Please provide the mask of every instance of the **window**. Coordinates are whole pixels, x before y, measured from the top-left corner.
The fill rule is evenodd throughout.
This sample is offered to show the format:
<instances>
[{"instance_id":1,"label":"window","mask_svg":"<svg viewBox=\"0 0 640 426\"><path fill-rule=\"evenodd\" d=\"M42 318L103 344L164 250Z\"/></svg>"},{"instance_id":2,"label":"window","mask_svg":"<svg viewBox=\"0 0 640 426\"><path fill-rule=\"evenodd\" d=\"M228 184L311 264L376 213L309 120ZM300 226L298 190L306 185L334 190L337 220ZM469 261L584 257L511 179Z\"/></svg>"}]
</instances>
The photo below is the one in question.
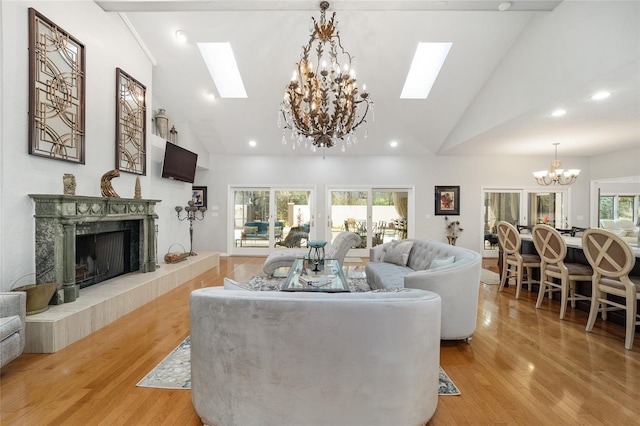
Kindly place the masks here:
<instances>
[{"instance_id":1,"label":"window","mask_svg":"<svg viewBox=\"0 0 640 426\"><path fill-rule=\"evenodd\" d=\"M637 223L640 216L640 195L604 194L599 196L599 219L627 219L631 220L635 223Z\"/></svg>"}]
</instances>

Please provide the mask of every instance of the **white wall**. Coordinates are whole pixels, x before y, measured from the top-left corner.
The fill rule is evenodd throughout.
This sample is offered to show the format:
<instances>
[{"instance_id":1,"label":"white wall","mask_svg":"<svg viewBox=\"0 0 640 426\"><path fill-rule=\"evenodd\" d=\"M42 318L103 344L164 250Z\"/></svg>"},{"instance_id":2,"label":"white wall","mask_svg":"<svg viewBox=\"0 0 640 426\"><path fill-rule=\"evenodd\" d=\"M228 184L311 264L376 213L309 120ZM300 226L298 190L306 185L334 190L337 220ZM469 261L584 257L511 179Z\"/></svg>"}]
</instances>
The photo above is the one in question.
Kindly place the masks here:
<instances>
[{"instance_id":1,"label":"white wall","mask_svg":"<svg viewBox=\"0 0 640 426\"><path fill-rule=\"evenodd\" d=\"M62 177L65 172L75 174L77 183L76 195L100 196L100 177L115 166L115 68L120 67L147 87L147 105L151 104L152 82L152 66L117 14L107 14L92 1L44 1L40 2L18 1L2 1L0 5L1 23L1 87L2 91L0 197L0 290L8 290L19 277L35 271L34 228L34 204L27 194L62 194ZM33 7L84 44L86 56L86 165L81 165L28 155L28 7ZM188 224L177 220L173 208L177 204L184 205L189 198L191 185L160 178L161 151L148 136L147 144L149 153L146 176L140 176L143 198L163 200L156 209L160 233L158 250L161 257L172 242L180 242L188 248ZM133 198L136 175L122 172L121 177L113 180L113 188L123 198ZM150 130L152 114L149 108L147 116L147 125ZM34 281L32 277L19 281L20 286Z\"/></svg>"},{"instance_id":2,"label":"white wall","mask_svg":"<svg viewBox=\"0 0 640 426\"><path fill-rule=\"evenodd\" d=\"M480 251L482 246L483 232L482 188L540 188L533 179L531 164L537 162L550 162L549 157L420 157L373 157L331 156L326 158L302 156L294 159L290 157L228 156L212 156L211 169L197 177L197 184L208 186L208 204L219 208L217 218L209 213L204 221L194 225L198 229L194 245L202 249L227 252L227 209L228 189L230 185L285 185L315 187L317 191L317 224L326 224L327 206L327 187L343 186L415 187L415 237L444 241L444 216L434 216L434 185L459 185L461 189L461 214L459 218L465 230L458 240L458 245ZM563 157L564 163L583 170L580 177L569 189L572 201L570 208L570 225L589 226L589 159L584 157ZM324 227L318 227L316 238L326 238ZM584 217L578 221L577 216Z\"/></svg>"}]
</instances>

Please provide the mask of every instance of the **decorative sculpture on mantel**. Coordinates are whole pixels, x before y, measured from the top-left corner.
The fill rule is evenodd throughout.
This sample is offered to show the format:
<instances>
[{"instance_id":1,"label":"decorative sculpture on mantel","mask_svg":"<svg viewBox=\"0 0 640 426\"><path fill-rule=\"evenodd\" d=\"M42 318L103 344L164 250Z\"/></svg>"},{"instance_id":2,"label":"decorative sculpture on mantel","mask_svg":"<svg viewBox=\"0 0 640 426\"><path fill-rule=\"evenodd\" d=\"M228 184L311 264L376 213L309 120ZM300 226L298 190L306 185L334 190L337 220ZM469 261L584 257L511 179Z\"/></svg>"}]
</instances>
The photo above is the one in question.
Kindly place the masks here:
<instances>
[{"instance_id":1,"label":"decorative sculpture on mantel","mask_svg":"<svg viewBox=\"0 0 640 426\"><path fill-rule=\"evenodd\" d=\"M194 256L198 254L193 251L193 221L197 219L198 220L203 220L206 207L197 207L193 201L194 200L190 200L187 206L184 207L184 211L186 212L187 216L183 218L181 216L181 212L183 211L183 207L179 206L174 207L177 213L177 218L181 221L188 219L190 222L190 251L189 256ZM200 213L200 218L195 214Z\"/></svg>"},{"instance_id":2,"label":"decorative sculpture on mantel","mask_svg":"<svg viewBox=\"0 0 640 426\"><path fill-rule=\"evenodd\" d=\"M120 198L113 188L111 182L112 179L120 176L119 171L114 169L107 172L102 176L100 184L101 192L102 196L108 198Z\"/></svg>"},{"instance_id":3,"label":"decorative sculpture on mantel","mask_svg":"<svg viewBox=\"0 0 640 426\"><path fill-rule=\"evenodd\" d=\"M63 194L66 195L71 195L71 196L75 195L76 185L75 177L73 174L65 173L63 176Z\"/></svg>"},{"instance_id":4,"label":"decorative sculpture on mantel","mask_svg":"<svg viewBox=\"0 0 640 426\"><path fill-rule=\"evenodd\" d=\"M140 199L142 198L141 193L141 186L139 177L136 177L136 179L134 191L134 199Z\"/></svg>"}]
</instances>

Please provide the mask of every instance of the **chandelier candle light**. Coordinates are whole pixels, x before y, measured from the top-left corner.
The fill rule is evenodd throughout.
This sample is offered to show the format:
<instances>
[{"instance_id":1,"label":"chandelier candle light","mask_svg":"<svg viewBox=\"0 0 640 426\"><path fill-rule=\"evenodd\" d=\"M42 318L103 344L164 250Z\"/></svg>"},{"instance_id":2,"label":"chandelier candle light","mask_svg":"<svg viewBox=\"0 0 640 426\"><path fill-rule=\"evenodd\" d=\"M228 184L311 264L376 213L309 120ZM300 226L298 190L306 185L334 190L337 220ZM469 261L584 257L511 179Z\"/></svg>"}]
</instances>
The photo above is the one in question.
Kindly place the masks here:
<instances>
[{"instance_id":1,"label":"chandelier candle light","mask_svg":"<svg viewBox=\"0 0 640 426\"><path fill-rule=\"evenodd\" d=\"M302 47L302 56L297 64L291 81L287 86L278 116L278 126L283 128L284 133L289 130L293 149L303 143L313 151L322 148L324 157L324 149L333 147L340 138L342 142L341 151L345 151L347 146L358 143L354 132L361 124L366 123L365 117L371 107L373 116L373 105L365 86L359 91L352 63L353 58L342 46L339 33L334 22L335 11L330 20L326 20L325 13L330 5L324 0L320 4L321 14L319 23L312 17L312 31L308 44ZM282 143L287 145L287 137L283 134Z\"/></svg>"},{"instance_id":2,"label":"chandelier candle light","mask_svg":"<svg viewBox=\"0 0 640 426\"><path fill-rule=\"evenodd\" d=\"M580 169L570 169L566 170L562 169L562 163L557 158L557 148L560 143L554 143L555 149L555 158L551 163L550 169L547 171L538 171L533 173L534 176L538 184L547 186L553 184L568 185L575 182L580 172Z\"/></svg>"},{"instance_id":3,"label":"chandelier candle light","mask_svg":"<svg viewBox=\"0 0 640 426\"><path fill-rule=\"evenodd\" d=\"M183 207L179 206L174 207L177 213L177 218L181 221L188 219L190 222L190 226L189 230L190 234L190 251L189 256L195 256L198 254L193 251L193 220L203 220L206 207L199 207L195 206L193 200L190 200L187 206L184 207L184 211L187 213L186 217L181 217L181 212L183 211ZM197 216L198 211L200 213L200 217Z\"/></svg>"}]
</instances>

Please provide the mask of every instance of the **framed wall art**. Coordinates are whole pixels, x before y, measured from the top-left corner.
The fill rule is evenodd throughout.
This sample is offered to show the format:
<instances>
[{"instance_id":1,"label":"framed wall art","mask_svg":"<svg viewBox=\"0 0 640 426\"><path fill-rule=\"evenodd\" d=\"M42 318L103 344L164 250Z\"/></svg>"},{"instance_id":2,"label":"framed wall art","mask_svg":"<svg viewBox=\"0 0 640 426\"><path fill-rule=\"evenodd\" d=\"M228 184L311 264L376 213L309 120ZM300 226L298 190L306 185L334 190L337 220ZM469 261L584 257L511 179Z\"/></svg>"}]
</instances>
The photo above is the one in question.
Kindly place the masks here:
<instances>
[{"instance_id":1,"label":"framed wall art","mask_svg":"<svg viewBox=\"0 0 640 426\"><path fill-rule=\"evenodd\" d=\"M85 48L83 44L34 9L29 7L29 123L28 146L28 154L81 164L85 164Z\"/></svg>"},{"instance_id":2,"label":"framed wall art","mask_svg":"<svg viewBox=\"0 0 640 426\"><path fill-rule=\"evenodd\" d=\"M435 186L435 215L447 215L452 216L460 214L460 186Z\"/></svg>"},{"instance_id":3,"label":"framed wall art","mask_svg":"<svg viewBox=\"0 0 640 426\"><path fill-rule=\"evenodd\" d=\"M202 207L207 208L207 186L192 186L192 200L196 207Z\"/></svg>"},{"instance_id":4,"label":"framed wall art","mask_svg":"<svg viewBox=\"0 0 640 426\"><path fill-rule=\"evenodd\" d=\"M120 68L116 68L116 170L142 175L146 175L146 87Z\"/></svg>"}]
</instances>

